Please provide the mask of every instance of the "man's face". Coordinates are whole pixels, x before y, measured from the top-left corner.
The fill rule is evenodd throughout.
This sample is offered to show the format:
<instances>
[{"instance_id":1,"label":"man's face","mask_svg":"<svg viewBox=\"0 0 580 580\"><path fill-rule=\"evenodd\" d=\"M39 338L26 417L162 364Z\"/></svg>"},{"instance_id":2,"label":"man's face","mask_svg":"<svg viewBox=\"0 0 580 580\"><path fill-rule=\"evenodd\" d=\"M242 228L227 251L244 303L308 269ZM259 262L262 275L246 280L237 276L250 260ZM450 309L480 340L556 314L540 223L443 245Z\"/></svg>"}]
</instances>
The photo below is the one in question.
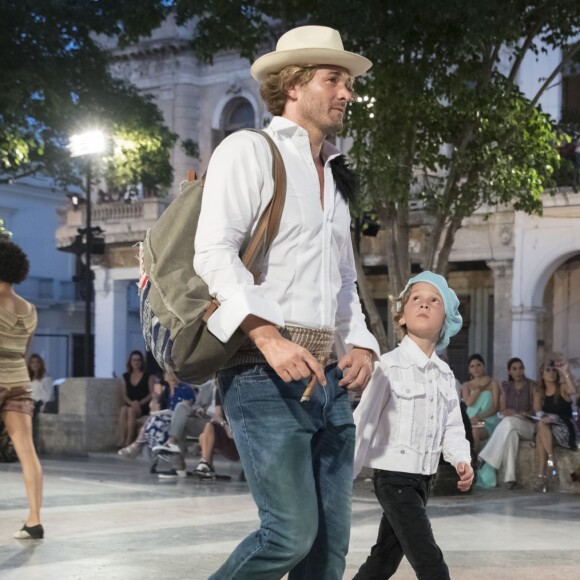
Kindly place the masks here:
<instances>
[{"instance_id":1,"label":"man's face","mask_svg":"<svg viewBox=\"0 0 580 580\"><path fill-rule=\"evenodd\" d=\"M328 65L318 67L312 80L306 85L294 87L293 91L296 97L297 111L305 128L312 124L325 135L331 135L339 132L342 128L347 105L352 97L352 78L345 68Z\"/></svg>"}]
</instances>

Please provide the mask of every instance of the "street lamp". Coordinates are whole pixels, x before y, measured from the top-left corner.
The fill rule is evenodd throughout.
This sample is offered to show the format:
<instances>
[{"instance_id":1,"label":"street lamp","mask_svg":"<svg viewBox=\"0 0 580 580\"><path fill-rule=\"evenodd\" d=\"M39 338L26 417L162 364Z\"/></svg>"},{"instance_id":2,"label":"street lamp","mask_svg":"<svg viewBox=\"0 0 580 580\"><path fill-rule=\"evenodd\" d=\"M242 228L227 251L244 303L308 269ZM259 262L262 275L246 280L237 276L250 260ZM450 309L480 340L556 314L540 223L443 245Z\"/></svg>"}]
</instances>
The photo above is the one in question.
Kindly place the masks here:
<instances>
[{"instance_id":1,"label":"street lamp","mask_svg":"<svg viewBox=\"0 0 580 580\"><path fill-rule=\"evenodd\" d=\"M92 130L70 136L69 148L73 157L86 157L87 162L86 167L87 174L86 179L86 224L85 273L85 326L84 349L84 366L85 376L92 376L90 356L92 351L91 344L91 306L93 291L93 283L91 267L91 257L93 234L91 223L91 196L92 174L92 160L93 156L104 152L106 148L106 138L103 132L99 130Z\"/></svg>"}]
</instances>

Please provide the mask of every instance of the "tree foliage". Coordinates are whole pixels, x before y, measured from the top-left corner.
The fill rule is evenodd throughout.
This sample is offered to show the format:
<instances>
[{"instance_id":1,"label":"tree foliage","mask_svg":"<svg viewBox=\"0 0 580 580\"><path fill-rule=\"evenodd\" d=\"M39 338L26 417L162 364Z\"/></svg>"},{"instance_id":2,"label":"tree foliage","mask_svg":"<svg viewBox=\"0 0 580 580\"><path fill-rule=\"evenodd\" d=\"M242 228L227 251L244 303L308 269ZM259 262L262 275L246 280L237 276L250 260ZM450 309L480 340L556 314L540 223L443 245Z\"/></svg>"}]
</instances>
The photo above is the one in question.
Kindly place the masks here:
<instances>
[{"instance_id":1,"label":"tree foliage","mask_svg":"<svg viewBox=\"0 0 580 580\"><path fill-rule=\"evenodd\" d=\"M411 271L409 248L410 218L409 200L416 200L426 208L428 241L420 266L445 273L449 265L449 254L462 220L480 207L513 202L514 209L541 213L541 194L552 184L551 177L558 164L553 123L538 107L540 97L555 81L560 70L579 53L580 5L576 0L487 0L483 3L460 0L356 0L339 4L326 0L257 0L251 3L238 0L175 0L166 3L182 22L195 18L198 24L191 44L202 59L209 61L221 50L236 50L248 58L271 48L281 33L299 24L325 24L341 31L346 48L365 55L375 63L371 70L356 86L361 99L351 107L348 130L355 139L351 154L364 178L366 199L378 212L388 237L386 253L392 293L401 288ZM526 98L517 84L524 60L552 51L562 51L562 62L543 80L536 95Z\"/></svg>"},{"instance_id":2,"label":"tree foliage","mask_svg":"<svg viewBox=\"0 0 580 580\"><path fill-rule=\"evenodd\" d=\"M37 172L47 173L63 184L78 182L78 177L66 147L70 134L96 125L107 132L114 140L125 144L121 158L110 156L105 159L106 174L112 188L142 182L146 190L159 192L171 183L172 175L169 153L177 137L168 130L158 109L151 98L142 95L128 83L112 77L108 67L108 54L98 46L97 35L119 36L120 42L127 42L147 33L163 20L167 9L161 1L142 0L136 12L134 3L127 0L28 0L24 2L2 1L2 18L0 22L0 181L13 180Z\"/></svg>"}]
</instances>

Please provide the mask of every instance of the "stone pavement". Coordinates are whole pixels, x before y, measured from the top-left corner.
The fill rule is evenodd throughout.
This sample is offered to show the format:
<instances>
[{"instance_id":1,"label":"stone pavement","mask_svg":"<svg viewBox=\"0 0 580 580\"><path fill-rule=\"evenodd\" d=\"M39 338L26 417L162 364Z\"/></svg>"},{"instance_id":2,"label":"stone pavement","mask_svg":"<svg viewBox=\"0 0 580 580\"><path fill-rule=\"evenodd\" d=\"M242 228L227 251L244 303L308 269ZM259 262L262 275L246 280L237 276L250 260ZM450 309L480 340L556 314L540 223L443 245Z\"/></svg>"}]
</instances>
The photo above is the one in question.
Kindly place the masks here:
<instances>
[{"instance_id":1,"label":"stone pavement","mask_svg":"<svg viewBox=\"0 0 580 580\"><path fill-rule=\"evenodd\" d=\"M42 458L45 474L45 496L43 514L46 537L44 541L18 541L11 536L20 526L27 510L19 464L0 464L0 579L5 580L203 580L216 569L243 536L255 529L257 514L245 483L239 481L237 466L220 459L217 470L232 475L232 480L206 481L193 477L176 481L162 481L150 474L145 460L128 461L111 454L93 454L87 458ZM472 580L529 580L536 577L542 580L580 578L580 495L559 493L537 494L527 491L476 491L472 495L431 498L429 511L436 538L444 552L453 578ZM356 481L351 541L345 580L351 579L374 541L380 517L380 510L368 482ZM405 580L416 577L405 560L394 578Z\"/></svg>"}]
</instances>

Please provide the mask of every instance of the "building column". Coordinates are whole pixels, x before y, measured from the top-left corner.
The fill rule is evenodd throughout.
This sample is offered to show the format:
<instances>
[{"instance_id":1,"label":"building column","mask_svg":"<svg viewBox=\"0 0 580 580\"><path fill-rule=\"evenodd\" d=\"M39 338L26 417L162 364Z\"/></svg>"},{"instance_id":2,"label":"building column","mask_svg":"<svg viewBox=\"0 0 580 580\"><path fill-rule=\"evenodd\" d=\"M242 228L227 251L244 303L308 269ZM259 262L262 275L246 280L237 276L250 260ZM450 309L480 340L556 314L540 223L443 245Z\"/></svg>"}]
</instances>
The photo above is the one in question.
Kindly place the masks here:
<instances>
[{"instance_id":1,"label":"building column","mask_svg":"<svg viewBox=\"0 0 580 580\"><path fill-rule=\"evenodd\" d=\"M512 343L511 356L517 356L523 360L527 377L537 377L537 321L538 315L544 309L528 306L520 306L512 308Z\"/></svg>"},{"instance_id":2,"label":"building column","mask_svg":"<svg viewBox=\"0 0 580 580\"><path fill-rule=\"evenodd\" d=\"M553 327L552 346L550 350L556 353L560 353L566 359L573 355L569 355L570 337L569 326L571 322L571 303L574 303L570 300L571 280L571 272L569 268L564 266L559 268L553 275L554 280L553 303L547 307L551 306L552 312Z\"/></svg>"},{"instance_id":3,"label":"building column","mask_svg":"<svg viewBox=\"0 0 580 580\"><path fill-rule=\"evenodd\" d=\"M501 383L507 376L507 362L512 355L512 315L511 310L513 275L513 260L491 260L486 263L493 273L494 283L494 294L493 363L492 376Z\"/></svg>"},{"instance_id":4,"label":"building column","mask_svg":"<svg viewBox=\"0 0 580 580\"><path fill-rule=\"evenodd\" d=\"M94 326L95 338L95 377L110 378L115 374L119 376L124 371L127 355L126 349L127 343L127 287L130 282L129 280L115 280L110 278L107 269L101 268L95 268L95 322Z\"/></svg>"}]
</instances>

